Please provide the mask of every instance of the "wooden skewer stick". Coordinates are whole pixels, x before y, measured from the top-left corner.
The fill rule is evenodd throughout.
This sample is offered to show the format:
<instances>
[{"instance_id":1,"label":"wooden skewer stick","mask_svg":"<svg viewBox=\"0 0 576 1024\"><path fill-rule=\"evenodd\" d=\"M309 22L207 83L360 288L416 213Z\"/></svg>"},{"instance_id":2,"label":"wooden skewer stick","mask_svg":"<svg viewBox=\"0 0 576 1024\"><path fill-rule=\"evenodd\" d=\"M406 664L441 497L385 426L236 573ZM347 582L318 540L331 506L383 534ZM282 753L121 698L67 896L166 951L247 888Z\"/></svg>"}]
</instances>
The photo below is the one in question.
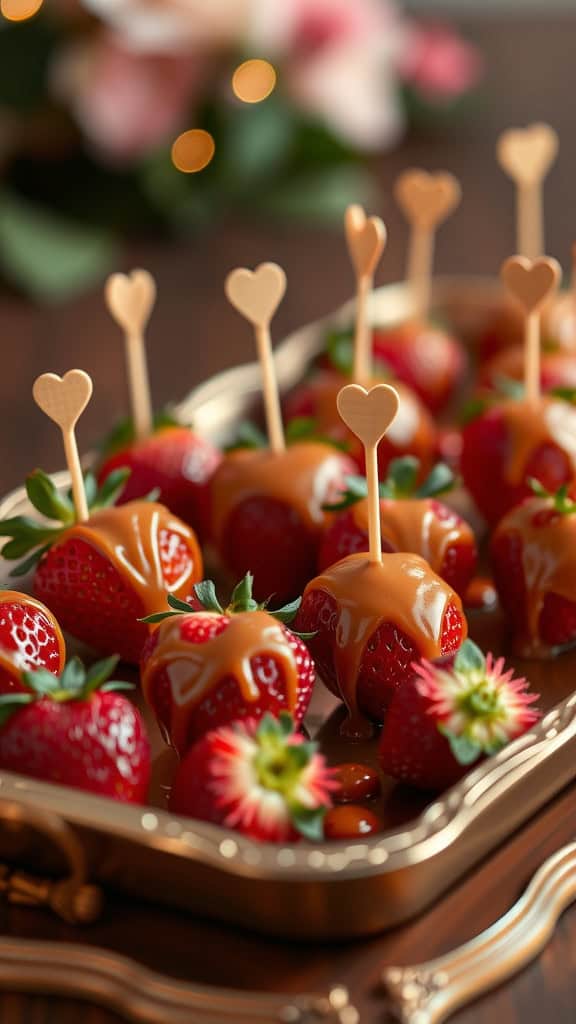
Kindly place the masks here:
<instances>
[{"instance_id":1,"label":"wooden skewer stick","mask_svg":"<svg viewBox=\"0 0 576 1024\"><path fill-rule=\"evenodd\" d=\"M434 252L435 232L439 226L457 206L461 197L460 185L455 177L446 172L430 174L423 170L413 169L402 173L395 183L395 196L410 225L411 230L406 275L412 294L417 319L426 319L429 313Z\"/></svg>"},{"instance_id":2,"label":"wooden skewer stick","mask_svg":"<svg viewBox=\"0 0 576 1024\"><path fill-rule=\"evenodd\" d=\"M271 345L270 323L285 293L286 287L286 275L281 267L273 263L262 263L253 271L246 268L237 268L228 274L225 284L226 295L232 306L253 325L262 373L265 410L269 443L273 452L281 452L285 450L285 441L277 379Z\"/></svg>"},{"instance_id":3,"label":"wooden skewer stick","mask_svg":"<svg viewBox=\"0 0 576 1024\"><path fill-rule=\"evenodd\" d=\"M517 210L516 214L517 252L530 259L535 259L544 253L543 202L543 182L557 155L558 149L558 135L550 125L538 123L523 129L511 129L501 134L497 143L497 157L501 167L515 182Z\"/></svg>"},{"instance_id":4,"label":"wooden skewer stick","mask_svg":"<svg viewBox=\"0 0 576 1024\"><path fill-rule=\"evenodd\" d=\"M357 382L366 382L370 380L372 368L371 335L368 324L368 301L372 289L375 270L380 259L386 243L386 229L382 219L374 217L367 218L364 209L359 205L354 204L347 207L345 218L345 229L348 247L356 276L356 318L354 348L353 380Z\"/></svg>"},{"instance_id":5,"label":"wooden skewer stick","mask_svg":"<svg viewBox=\"0 0 576 1024\"><path fill-rule=\"evenodd\" d=\"M377 453L378 445L397 414L399 405L399 397L397 391L391 386L384 384L375 385L368 391L358 384L350 384L341 389L337 397L338 411L344 423L359 439L364 446L368 492L369 550L370 562L382 564L380 506Z\"/></svg>"},{"instance_id":6,"label":"wooden skewer stick","mask_svg":"<svg viewBox=\"0 0 576 1024\"><path fill-rule=\"evenodd\" d=\"M540 380L540 353L541 315L542 307L557 289L561 278L561 267L555 259L544 257L534 260L521 256L513 256L505 261L501 269L501 279L510 292L522 305L525 316L525 330L524 337L525 355L524 372L525 394L528 401L537 402L541 395Z\"/></svg>"},{"instance_id":7,"label":"wooden skewer stick","mask_svg":"<svg viewBox=\"0 0 576 1024\"><path fill-rule=\"evenodd\" d=\"M111 275L106 282L105 291L105 298L108 309L113 318L124 332L125 350L135 435L138 440L142 440L151 435L153 428L153 419L148 371L145 347L145 330L155 303L156 295L156 285L153 277L147 270L132 270L130 276L119 273Z\"/></svg>"},{"instance_id":8,"label":"wooden skewer stick","mask_svg":"<svg viewBox=\"0 0 576 1024\"><path fill-rule=\"evenodd\" d=\"M69 371L62 377L52 373L45 373L36 379L33 386L33 397L42 411L59 426L62 432L66 460L71 479L76 521L81 522L88 519L89 514L83 477L75 433L75 426L91 397L93 386L90 376L82 370L75 369Z\"/></svg>"}]
</instances>

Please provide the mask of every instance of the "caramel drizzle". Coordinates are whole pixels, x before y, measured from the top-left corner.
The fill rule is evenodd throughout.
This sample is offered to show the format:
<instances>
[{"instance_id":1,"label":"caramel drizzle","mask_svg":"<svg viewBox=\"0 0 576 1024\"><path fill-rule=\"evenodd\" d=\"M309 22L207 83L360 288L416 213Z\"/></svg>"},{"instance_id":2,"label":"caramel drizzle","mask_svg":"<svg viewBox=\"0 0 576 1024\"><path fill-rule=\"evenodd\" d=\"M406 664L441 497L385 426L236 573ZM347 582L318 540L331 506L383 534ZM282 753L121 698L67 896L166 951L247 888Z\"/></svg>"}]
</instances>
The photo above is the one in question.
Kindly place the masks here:
<instances>
[{"instance_id":1,"label":"caramel drizzle","mask_svg":"<svg viewBox=\"0 0 576 1024\"><path fill-rule=\"evenodd\" d=\"M193 533L186 525L172 516L163 505L147 501L134 501L121 506L95 511L86 522L75 524L66 534L66 538L78 538L89 544L110 561L132 589L136 591L142 603L145 615L164 609L168 592L184 598L190 594L190 584L200 575L202 567L199 549ZM160 553L160 533L163 528L180 537L186 543L190 556L186 566L178 579L168 587L164 578Z\"/></svg>"},{"instance_id":2,"label":"caramel drizzle","mask_svg":"<svg viewBox=\"0 0 576 1024\"><path fill-rule=\"evenodd\" d=\"M367 720L359 711L357 699L357 684L360 667L366 645L381 624L391 622L415 641L420 655L431 660L440 657L443 621L447 606L452 601L461 612L461 600L444 581L434 574L425 560L418 555L407 553L384 554L382 563L371 563L364 553L349 555L309 583L305 592L323 590L334 598L338 609L334 657L338 688L348 711L348 719L344 730L351 736L367 735ZM464 636L467 628L463 617Z\"/></svg>"},{"instance_id":3,"label":"caramel drizzle","mask_svg":"<svg viewBox=\"0 0 576 1024\"><path fill-rule=\"evenodd\" d=\"M442 519L434 511L427 499L406 499L381 500L380 504L380 514L383 538L389 541L396 552L411 552L419 555L427 561L434 572L439 572L443 564L446 552L451 545L459 541L469 542L471 538L471 529L454 514ZM368 530L368 499L363 499L353 507L353 516L356 526L366 534Z\"/></svg>"},{"instance_id":4,"label":"caramel drizzle","mask_svg":"<svg viewBox=\"0 0 576 1024\"><path fill-rule=\"evenodd\" d=\"M509 453L505 468L505 477L511 485L523 484L525 470L531 455L543 444L554 443L564 451L576 470L576 410L564 402L544 397L536 405L526 400L505 402L502 406L503 415L510 434Z\"/></svg>"},{"instance_id":5,"label":"caramel drizzle","mask_svg":"<svg viewBox=\"0 0 576 1024\"><path fill-rule=\"evenodd\" d=\"M230 453L224 460L214 476L212 488L213 516L213 534L216 544L220 542L231 512L246 499L263 495L292 507L312 532L319 532L327 518L322 506L331 495L336 484L340 484L342 479L342 454L324 444L316 442L304 442L291 445L283 452L273 452L269 449L245 450Z\"/></svg>"},{"instance_id":6,"label":"caramel drizzle","mask_svg":"<svg viewBox=\"0 0 576 1024\"><path fill-rule=\"evenodd\" d=\"M151 703L151 692L157 673L165 668L169 679L172 698L170 733L175 748L182 751L188 742L190 721L195 709L202 701L223 679L232 676L236 679L243 699L248 703L255 703L260 695L260 687L254 676L251 662L256 657L273 658L282 668L286 690L288 709L294 711L298 698L298 669L294 653L286 638L282 625L266 612L256 611L232 615L225 630L205 643L191 643L182 638L180 617L167 620L159 626L159 641L142 674L142 685L145 698Z\"/></svg>"},{"instance_id":7,"label":"caramel drizzle","mask_svg":"<svg viewBox=\"0 0 576 1024\"><path fill-rule=\"evenodd\" d=\"M535 497L510 513L502 523L502 531L517 530L522 540L522 562L527 604L527 637L522 652L524 656L548 656L554 652L541 644L539 633L539 620L546 595L552 592L573 602L575 597L574 584L576 577L576 546L574 542L573 522L571 515L561 515L544 525L534 525L533 518L541 511L551 509L550 499Z\"/></svg>"}]
</instances>

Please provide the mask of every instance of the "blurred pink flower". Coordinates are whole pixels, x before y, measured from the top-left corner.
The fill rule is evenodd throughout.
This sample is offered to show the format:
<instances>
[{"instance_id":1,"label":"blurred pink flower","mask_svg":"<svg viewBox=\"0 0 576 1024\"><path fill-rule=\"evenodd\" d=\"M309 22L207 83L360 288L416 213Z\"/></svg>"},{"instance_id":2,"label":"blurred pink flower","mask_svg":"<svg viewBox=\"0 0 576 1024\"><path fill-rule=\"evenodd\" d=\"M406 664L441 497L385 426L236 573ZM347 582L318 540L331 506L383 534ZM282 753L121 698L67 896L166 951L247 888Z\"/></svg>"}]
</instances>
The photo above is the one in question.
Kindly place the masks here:
<instances>
[{"instance_id":1,"label":"blurred pink flower","mask_svg":"<svg viewBox=\"0 0 576 1024\"><path fill-rule=\"evenodd\" d=\"M213 47L240 43L248 30L254 0L81 0L87 9L108 24L127 48L144 52L181 52L191 46ZM264 0L275 7L274 0Z\"/></svg>"},{"instance_id":2,"label":"blurred pink flower","mask_svg":"<svg viewBox=\"0 0 576 1024\"><path fill-rule=\"evenodd\" d=\"M403 118L397 91L397 66L404 44L403 22L392 0L291 0L291 20L288 25L285 15L283 80L291 97L309 113L322 119L334 133L351 145L364 149L377 149L393 144L402 130Z\"/></svg>"},{"instance_id":3,"label":"blurred pink flower","mask_svg":"<svg viewBox=\"0 0 576 1024\"><path fill-rule=\"evenodd\" d=\"M53 74L53 86L56 93L70 104L77 119L90 142L104 154L115 161L128 161L138 158L153 148L173 139L176 132L185 125L187 116L204 75L205 61L188 55L140 54L126 49L108 33L102 33L60 55Z\"/></svg>"},{"instance_id":4,"label":"blurred pink flower","mask_svg":"<svg viewBox=\"0 0 576 1024\"><path fill-rule=\"evenodd\" d=\"M407 44L400 67L400 71L405 80L419 91L433 99L452 100L465 93L475 86L481 77L483 64L481 56L474 46L463 39L450 27L442 24L423 25L412 23L407 38Z\"/></svg>"}]
</instances>

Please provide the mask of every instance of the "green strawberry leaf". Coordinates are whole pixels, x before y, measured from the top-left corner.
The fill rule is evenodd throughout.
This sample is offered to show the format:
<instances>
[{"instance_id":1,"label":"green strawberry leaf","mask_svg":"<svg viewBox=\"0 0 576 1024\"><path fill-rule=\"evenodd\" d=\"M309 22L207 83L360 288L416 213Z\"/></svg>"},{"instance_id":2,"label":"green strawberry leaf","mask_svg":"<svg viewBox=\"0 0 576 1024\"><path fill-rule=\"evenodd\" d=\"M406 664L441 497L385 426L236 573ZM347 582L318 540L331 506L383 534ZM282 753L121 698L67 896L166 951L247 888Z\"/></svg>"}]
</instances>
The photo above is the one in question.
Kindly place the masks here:
<instances>
[{"instance_id":1,"label":"green strawberry leaf","mask_svg":"<svg viewBox=\"0 0 576 1024\"><path fill-rule=\"evenodd\" d=\"M435 497L448 492L453 489L456 483L456 476L447 464L440 462L435 465L426 479L415 491L417 498L424 498Z\"/></svg>"},{"instance_id":2,"label":"green strawberry leaf","mask_svg":"<svg viewBox=\"0 0 576 1024\"><path fill-rule=\"evenodd\" d=\"M315 842L320 842L324 839L323 824L326 811L325 807L313 809L299 807L291 810L291 821L296 830L303 836L310 841Z\"/></svg>"},{"instance_id":3,"label":"green strawberry leaf","mask_svg":"<svg viewBox=\"0 0 576 1024\"><path fill-rule=\"evenodd\" d=\"M437 727L444 737L449 741L451 752L460 765L470 765L477 761L480 756L482 751L479 745L464 735L458 736L452 733L445 727L441 724Z\"/></svg>"},{"instance_id":4,"label":"green strawberry leaf","mask_svg":"<svg viewBox=\"0 0 576 1024\"><path fill-rule=\"evenodd\" d=\"M138 619L139 622L151 625L160 623L171 617L177 617L181 615L181 611L166 611L162 612L154 613ZM189 612L193 612L195 610L189 607Z\"/></svg>"},{"instance_id":5,"label":"green strawberry leaf","mask_svg":"<svg viewBox=\"0 0 576 1024\"><path fill-rule=\"evenodd\" d=\"M269 614L275 618L280 622L289 626L294 620L300 607L302 599L300 597L278 609L273 610L269 610Z\"/></svg>"},{"instance_id":6,"label":"green strawberry leaf","mask_svg":"<svg viewBox=\"0 0 576 1024\"><path fill-rule=\"evenodd\" d=\"M186 602L178 598L175 594L169 593L167 596L167 600L170 607L177 612L189 614L192 610L191 606Z\"/></svg>"},{"instance_id":7,"label":"green strawberry leaf","mask_svg":"<svg viewBox=\"0 0 576 1024\"><path fill-rule=\"evenodd\" d=\"M326 350L331 366L345 376L351 376L353 367L353 343L354 333L352 329L344 329L330 332L327 338L326 345Z\"/></svg>"},{"instance_id":8,"label":"green strawberry leaf","mask_svg":"<svg viewBox=\"0 0 576 1024\"><path fill-rule=\"evenodd\" d=\"M347 476L345 479L346 489L336 502L327 503L322 506L323 510L328 511L342 511L355 504L361 500L367 497L368 491L366 479L361 476Z\"/></svg>"},{"instance_id":9,"label":"green strawberry leaf","mask_svg":"<svg viewBox=\"0 0 576 1024\"><path fill-rule=\"evenodd\" d=\"M290 736L294 731L295 727L293 717L289 712L282 710L279 714L278 719L281 733L285 737Z\"/></svg>"},{"instance_id":10,"label":"green strawberry leaf","mask_svg":"<svg viewBox=\"0 0 576 1024\"><path fill-rule=\"evenodd\" d=\"M393 460L389 465L387 478L382 488L391 487L392 491L391 497L409 497L414 494L420 463L416 457L407 455Z\"/></svg>"},{"instance_id":11,"label":"green strawberry leaf","mask_svg":"<svg viewBox=\"0 0 576 1024\"><path fill-rule=\"evenodd\" d=\"M272 737L282 738L290 734L286 732L286 723L282 722L279 718L274 717L270 712L266 712L261 719L257 726L256 735L258 739L266 739Z\"/></svg>"},{"instance_id":12,"label":"green strawberry leaf","mask_svg":"<svg viewBox=\"0 0 576 1024\"><path fill-rule=\"evenodd\" d=\"M42 558L50 549L53 544L49 543L38 548L26 559L13 568L9 574L11 578L26 576L30 572L36 567ZM4 553L6 548L2 548L2 556L7 557Z\"/></svg>"},{"instance_id":13,"label":"green strawberry leaf","mask_svg":"<svg viewBox=\"0 0 576 1024\"><path fill-rule=\"evenodd\" d=\"M210 580L204 580L193 585L194 592L202 607L206 610L224 614L223 608L218 600L214 583Z\"/></svg>"},{"instance_id":14,"label":"green strawberry leaf","mask_svg":"<svg viewBox=\"0 0 576 1024\"><path fill-rule=\"evenodd\" d=\"M243 421L239 426L232 442L223 449L227 452L232 452L243 449L259 449L268 447L268 440L265 434L256 425L249 421Z\"/></svg>"},{"instance_id":15,"label":"green strawberry leaf","mask_svg":"<svg viewBox=\"0 0 576 1024\"><path fill-rule=\"evenodd\" d=\"M109 682L112 674L117 666L119 659L119 655L114 655L104 659L100 660L89 667L85 674L85 678L82 690L82 696L86 699L90 694L99 689L102 689L104 683Z\"/></svg>"},{"instance_id":16,"label":"green strawberry leaf","mask_svg":"<svg viewBox=\"0 0 576 1024\"><path fill-rule=\"evenodd\" d=\"M52 479L41 469L37 469L28 475L25 484L28 497L32 505L47 518L65 523L72 523L74 519L74 505L70 498L58 491Z\"/></svg>"},{"instance_id":17,"label":"green strawberry leaf","mask_svg":"<svg viewBox=\"0 0 576 1024\"><path fill-rule=\"evenodd\" d=\"M36 693L44 695L53 693L58 690L60 683L58 677L44 668L40 668L35 670L27 671L22 673L22 679L26 686L27 686Z\"/></svg>"},{"instance_id":18,"label":"green strawberry leaf","mask_svg":"<svg viewBox=\"0 0 576 1024\"><path fill-rule=\"evenodd\" d=\"M71 694L80 695L83 689L86 679L86 671L83 664L77 656L74 656L66 665L61 675L59 689Z\"/></svg>"},{"instance_id":19,"label":"green strawberry leaf","mask_svg":"<svg viewBox=\"0 0 576 1024\"><path fill-rule=\"evenodd\" d=\"M239 583L234 587L228 607L228 610L233 613L258 610L259 606L252 596L254 576L248 572Z\"/></svg>"},{"instance_id":20,"label":"green strawberry leaf","mask_svg":"<svg viewBox=\"0 0 576 1024\"><path fill-rule=\"evenodd\" d=\"M478 671L482 673L485 669L485 656L481 649L470 639L466 639L463 643L456 656L454 662L454 670L465 675L469 673Z\"/></svg>"},{"instance_id":21,"label":"green strawberry leaf","mask_svg":"<svg viewBox=\"0 0 576 1024\"><path fill-rule=\"evenodd\" d=\"M113 470L106 478L102 484L100 489L96 488L93 494L92 500L88 499L89 509L93 511L113 506L120 496L130 475L130 469L126 467Z\"/></svg>"}]
</instances>

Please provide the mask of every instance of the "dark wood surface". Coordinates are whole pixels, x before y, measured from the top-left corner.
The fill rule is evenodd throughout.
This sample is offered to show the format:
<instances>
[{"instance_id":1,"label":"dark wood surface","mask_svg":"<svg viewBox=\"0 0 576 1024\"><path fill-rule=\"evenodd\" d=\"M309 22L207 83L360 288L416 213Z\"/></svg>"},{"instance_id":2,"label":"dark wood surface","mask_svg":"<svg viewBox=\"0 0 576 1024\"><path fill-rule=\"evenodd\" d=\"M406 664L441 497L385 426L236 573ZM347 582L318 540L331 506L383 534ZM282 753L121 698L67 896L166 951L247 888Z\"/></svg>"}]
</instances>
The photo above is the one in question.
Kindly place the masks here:
<instances>
[{"instance_id":1,"label":"dark wood surface","mask_svg":"<svg viewBox=\"0 0 576 1024\"><path fill-rule=\"evenodd\" d=\"M479 932L511 905L544 858L574 836L576 787L569 789L420 919L377 939L332 947L277 943L112 896L102 922L82 932L81 941L120 951L158 970L190 981L247 988L298 991L347 984L364 1023L384 1020L383 1002L377 991L378 972L387 963L413 963L439 954ZM486 53L487 79L481 103L455 131L411 138L400 150L376 160L381 210L389 226L389 243L379 280L395 280L402 272L406 233L391 200L391 185L399 169L412 164L453 170L463 181L464 201L461 210L442 230L438 246L438 269L445 272L492 273L513 247L512 187L494 163L493 152L497 132L508 126L548 119L561 134L561 157L549 180L546 195L548 250L566 264L574 237L573 200L576 149L571 98L576 86L576 17L480 20L465 25ZM285 265L290 286L276 325L278 336L340 304L351 292L351 275L344 246L335 234L310 227L227 223L204 236L188 242L139 244L127 253L126 266L146 265L158 276L160 298L150 332L150 357L156 404L178 397L210 374L252 356L249 334L223 298L222 280L230 267L273 259ZM86 450L125 408L125 391L120 340L106 315L98 290L62 308L41 309L7 292L0 296L4 360L2 392L4 443L0 484L2 492L17 484L34 464L53 470L61 464L57 435L34 408L29 396L31 381L38 372L81 366L95 377L95 397L80 429L81 447ZM576 909L566 912L544 954L517 978L453 1018L460 1024L535 1024L547 1018L557 1024L572 1024L576 1016ZM109 1012L67 1000L10 994L0 997L1 1024L65 1024L82 1019L90 1024L109 1024L117 1019ZM0 906L1 933L74 942L79 934L43 913Z\"/></svg>"}]
</instances>

